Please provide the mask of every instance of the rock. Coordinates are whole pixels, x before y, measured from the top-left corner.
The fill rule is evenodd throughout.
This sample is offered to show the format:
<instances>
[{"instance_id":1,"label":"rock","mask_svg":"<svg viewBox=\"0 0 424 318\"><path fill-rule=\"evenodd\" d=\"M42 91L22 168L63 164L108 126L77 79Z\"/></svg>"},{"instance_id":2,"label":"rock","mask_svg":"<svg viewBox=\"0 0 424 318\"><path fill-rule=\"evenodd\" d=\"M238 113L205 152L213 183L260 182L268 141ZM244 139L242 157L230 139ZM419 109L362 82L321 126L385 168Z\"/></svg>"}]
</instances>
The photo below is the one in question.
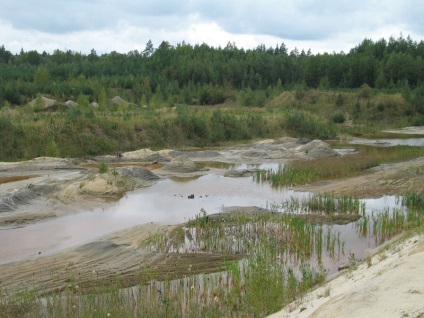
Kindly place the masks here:
<instances>
[{"instance_id":1,"label":"rock","mask_svg":"<svg viewBox=\"0 0 424 318\"><path fill-rule=\"evenodd\" d=\"M198 165L192 161L186 156L181 156L174 158L170 163L166 164L163 168L165 170L169 170L175 172L181 172L185 173L201 171L208 171L209 169L202 166Z\"/></svg>"},{"instance_id":2,"label":"rock","mask_svg":"<svg viewBox=\"0 0 424 318\"><path fill-rule=\"evenodd\" d=\"M100 105L96 102L92 102L91 104L90 102L90 106L93 108L98 108L99 106Z\"/></svg>"}]
</instances>

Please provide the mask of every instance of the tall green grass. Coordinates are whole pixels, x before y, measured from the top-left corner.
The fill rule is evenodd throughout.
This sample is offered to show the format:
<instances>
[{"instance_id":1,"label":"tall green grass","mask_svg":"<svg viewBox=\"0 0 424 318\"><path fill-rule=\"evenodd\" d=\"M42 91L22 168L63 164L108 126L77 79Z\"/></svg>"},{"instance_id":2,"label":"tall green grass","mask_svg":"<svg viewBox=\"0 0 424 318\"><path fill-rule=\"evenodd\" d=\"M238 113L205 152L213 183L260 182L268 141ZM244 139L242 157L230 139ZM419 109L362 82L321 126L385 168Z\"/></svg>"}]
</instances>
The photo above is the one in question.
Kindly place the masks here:
<instances>
[{"instance_id":1,"label":"tall green grass","mask_svg":"<svg viewBox=\"0 0 424 318\"><path fill-rule=\"evenodd\" d=\"M424 194L410 193L399 199L402 207L393 209L387 208L382 211L374 211L370 214L364 214L360 221L356 222L357 231L364 237L374 237L376 244L381 244L387 240L408 230L419 229L424 225Z\"/></svg>"},{"instance_id":2,"label":"tall green grass","mask_svg":"<svg viewBox=\"0 0 424 318\"><path fill-rule=\"evenodd\" d=\"M402 146L390 147L376 147L364 146L359 148L361 153L349 155L326 158L322 158L303 161L294 161L278 167L278 169L258 170L254 177L257 182L267 182L276 187L283 186L298 186L318 181L342 178L356 176L362 174L366 170L384 163L391 163L414 158L424 155L424 151L423 147Z\"/></svg>"}]
</instances>

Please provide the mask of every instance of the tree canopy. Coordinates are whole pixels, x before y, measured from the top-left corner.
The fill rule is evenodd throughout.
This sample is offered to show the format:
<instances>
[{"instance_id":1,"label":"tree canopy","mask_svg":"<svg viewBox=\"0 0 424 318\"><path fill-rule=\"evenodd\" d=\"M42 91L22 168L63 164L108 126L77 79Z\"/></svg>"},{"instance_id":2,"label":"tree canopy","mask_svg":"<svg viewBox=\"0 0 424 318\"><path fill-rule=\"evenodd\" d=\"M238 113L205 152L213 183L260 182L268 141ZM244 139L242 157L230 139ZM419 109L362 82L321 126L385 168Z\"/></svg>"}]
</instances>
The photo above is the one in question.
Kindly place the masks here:
<instances>
[{"instance_id":1,"label":"tree canopy","mask_svg":"<svg viewBox=\"0 0 424 318\"><path fill-rule=\"evenodd\" d=\"M34 50L13 54L2 45L0 49L0 105L7 103L17 105L25 104L35 97L38 93L47 94L63 101L70 99L76 100L80 95L85 95L91 101L105 101L105 95L121 94L134 103L159 99L192 104L208 104L222 101L223 91L229 89L242 91L262 90L279 85L289 88L302 85L313 88L335 89L344 88L358 88L365 84L377 89L391 89L416 88L423 84L424 77L424 41L417 42L402 36L398 38L382 39L375 42L367 38L348 52L316 54L295 48L289 52L284 42L273 47L259 46L253 49L245 50L230 42L223 48L215 48L205 44L190 45L184 42L175 46L164 40L157 48L149 39L143 52L133 51L123 54L115 51L99 56L93 48L87 56L77 52L56 50L51 54L44 52L40 53Z\"/></svg>"}]
</instances>

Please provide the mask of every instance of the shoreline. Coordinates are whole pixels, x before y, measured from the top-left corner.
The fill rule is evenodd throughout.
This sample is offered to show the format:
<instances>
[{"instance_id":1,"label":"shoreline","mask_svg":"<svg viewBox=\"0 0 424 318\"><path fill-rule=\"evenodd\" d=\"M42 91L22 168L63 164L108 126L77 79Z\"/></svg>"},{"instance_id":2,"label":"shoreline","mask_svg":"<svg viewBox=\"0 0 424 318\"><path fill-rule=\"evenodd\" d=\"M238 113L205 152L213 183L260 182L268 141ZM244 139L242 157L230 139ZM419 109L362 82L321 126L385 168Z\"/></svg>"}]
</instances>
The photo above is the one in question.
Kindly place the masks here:
<instances>
[{"instance_id":1,"label":"shoreline","mask_svg":"<svg viewBox=\"0 0 424 318\"><path fill-rule=\"evenodd\" d=\"M280 311L268 316L268 318L345 317L424 317L424 278L422 274L424 270L424 232L411 234L404 234L387 242L375 250L369 258L357 264L355 269L347 269L342 271L334 277L305 295L301 298L286 306Z\"/></svg>"}]
</instances>

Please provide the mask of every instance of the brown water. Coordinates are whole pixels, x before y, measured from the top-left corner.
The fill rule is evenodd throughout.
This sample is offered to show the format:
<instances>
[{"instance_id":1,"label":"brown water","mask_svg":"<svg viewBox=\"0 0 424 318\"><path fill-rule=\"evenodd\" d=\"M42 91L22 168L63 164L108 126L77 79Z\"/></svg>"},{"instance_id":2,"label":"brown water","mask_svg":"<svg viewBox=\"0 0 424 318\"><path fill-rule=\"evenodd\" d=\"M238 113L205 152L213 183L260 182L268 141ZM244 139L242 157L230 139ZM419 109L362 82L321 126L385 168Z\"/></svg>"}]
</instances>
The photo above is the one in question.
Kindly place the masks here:
<instances>
[{"instance_id":1,"label":"brown water","mask_svg":"<svg viewBox=\"0 0 424 318\"><path fill-rule=\"evenodd\" d=\"M177 178L163 180L150 187L140 189L130 193L114 205L106 209L96 209L62 217L30 225L20 228L0 230L0 264L22 259L36 257L40 254L45 255L61 249L81 244L119 230L139 224L151 223L174 224L184 222L194 218L203 208L209 214L220 212L222 207L237 206L256 206L266 208L270 208L278 205L292 196L299 197L304 197L310 194L286 189L273 188L267 184L256 183L252 178L230 178L211 174L194 179ZM371 240L359 237L353 224L342 226L332 226L332 228L341 232L341 238L346 241L343 258L347 259L351 251L359 258L366 256L366 250L375 247L375 243ZM388 206L396 206L395 197L384 197L379 199L365 200L368 210L380 210ZM194 199L188 199L189 195L194 195ZM332 261L324 259L324 264Z\"/></svg>"},{"instance_id":2,"label":"brown water","mask_svg":"<svg viewBox=\"0 0 424 318\"><path fill-rule=\"evenodd\" d=\"M16 176L0 177L0 184L2 184L19 181L35 178L40 176L36 175L27 175L25 176Z\"/></svg>"}]
</instances>

